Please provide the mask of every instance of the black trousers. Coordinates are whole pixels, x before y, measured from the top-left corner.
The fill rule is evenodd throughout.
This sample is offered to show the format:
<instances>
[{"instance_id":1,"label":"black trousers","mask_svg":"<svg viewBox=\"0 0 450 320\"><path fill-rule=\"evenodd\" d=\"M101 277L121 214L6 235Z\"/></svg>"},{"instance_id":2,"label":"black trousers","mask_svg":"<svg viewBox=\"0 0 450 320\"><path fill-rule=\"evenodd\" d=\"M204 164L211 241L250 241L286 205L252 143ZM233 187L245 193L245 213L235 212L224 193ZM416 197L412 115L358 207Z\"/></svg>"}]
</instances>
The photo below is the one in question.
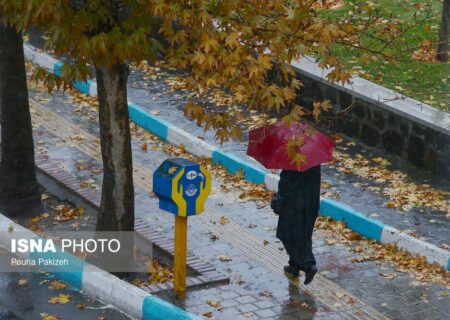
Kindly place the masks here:
<instances>
[{"instance_id":1,"label":"black trousers","mask_svg":"<svg viewBox=\"0 0 450 320\"><path fill-rule=\"evenodd\" d=\"M295 210L295 208L290 208L281 213L279 220L277 231L277 236L282 242L290 258L289 260L289 264L298 268L301 270L307 270L316 263L312 248L312 237L315 223L318 216L318 210L313 209L313 210L304 207L300 210Z\"/></svg>"}]
</instances>

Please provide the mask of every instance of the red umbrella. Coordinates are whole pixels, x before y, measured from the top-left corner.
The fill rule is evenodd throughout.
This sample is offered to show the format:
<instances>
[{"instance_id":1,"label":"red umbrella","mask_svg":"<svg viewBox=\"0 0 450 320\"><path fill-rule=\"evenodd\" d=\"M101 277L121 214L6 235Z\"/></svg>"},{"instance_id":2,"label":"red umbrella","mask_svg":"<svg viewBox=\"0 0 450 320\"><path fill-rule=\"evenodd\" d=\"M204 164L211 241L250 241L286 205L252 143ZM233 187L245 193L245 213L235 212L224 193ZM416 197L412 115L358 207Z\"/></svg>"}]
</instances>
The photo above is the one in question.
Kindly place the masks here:
<instances>
[{"instance_id":1,"label":"red umbrella","mask_svg":"<svg viewBox=\"0 0 450 320\"><path fill-rule=\"evenodd\" d=\"M299 166L288 157L287 148L288 139L303 137L304 144L300 146L298 152L306 156L306 162L302 163L299 171L305 171L319 164L332 161L332 152L335 145L334 141L324 135L307 124L294 123L289 127L285 122L281 121L276 123L255 129L249 132L249 141L247 153L269 169L299 170Z\"/></svg>"}]
</instances>

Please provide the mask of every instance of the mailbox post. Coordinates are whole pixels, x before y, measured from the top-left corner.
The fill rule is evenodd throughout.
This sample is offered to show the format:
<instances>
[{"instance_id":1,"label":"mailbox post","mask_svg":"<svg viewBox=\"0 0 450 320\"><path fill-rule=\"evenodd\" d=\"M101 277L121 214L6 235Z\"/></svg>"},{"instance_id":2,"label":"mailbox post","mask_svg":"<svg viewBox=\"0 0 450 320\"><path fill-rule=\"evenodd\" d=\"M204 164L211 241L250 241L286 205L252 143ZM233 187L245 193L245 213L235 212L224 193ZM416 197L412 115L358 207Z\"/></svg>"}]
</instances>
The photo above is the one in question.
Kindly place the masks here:
<instances>
[{"instance_id":1,"label":"mailbox post","mask_svg":"<svg viewBox=\"0 0 450 320\"><path fill-rule=\"evenodd\" d=\"M164 161L153 174L153 191L158 196L160 209L167 211L175 215L174 274L174 289L177 294L184 294L186 286L186 264L187 242L187 217L199 214L204 211L204 203L206 199L211 191L211 174L207 169L197 163L181 158L172 158Z\"/></svg>"}]
</instances>

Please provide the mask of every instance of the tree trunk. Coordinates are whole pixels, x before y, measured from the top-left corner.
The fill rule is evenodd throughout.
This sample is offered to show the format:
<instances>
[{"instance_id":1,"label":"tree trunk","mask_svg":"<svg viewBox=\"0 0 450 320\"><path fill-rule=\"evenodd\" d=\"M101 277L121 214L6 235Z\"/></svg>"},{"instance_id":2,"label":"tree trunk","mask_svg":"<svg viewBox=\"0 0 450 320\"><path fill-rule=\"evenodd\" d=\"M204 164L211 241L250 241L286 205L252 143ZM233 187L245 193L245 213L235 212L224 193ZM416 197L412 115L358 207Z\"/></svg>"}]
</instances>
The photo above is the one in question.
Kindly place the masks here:
<instances>
[{"instance_id":1,"label":"tree trunk","mask_svg":"<svg viewBox=\"0 0 450 320\"><path fill-rule=\"evenodd\" d=\"M450 0L444 0L443 4L442 19L440 27L439 36L438 50L437 59L442 62L447 62L449 57L449 47L450 25Z\"/></svg>"},{"instance_id":2,"label":"tree trunk","mask_svg":"<svg viewBox=\"0 0 450 320\"><path fill-rule=\"evenodd\" d=\"M134 192L132 162L131 139L127 101L127 90L126 86L128 74L128 66L120 63L109 68L101 67L96 67L96 72L99 106L99 115L103 169L104 169L101 204L97 224L97 231L134 231Z\"/></svg>"},{"instance_id":3,"label":"tree trunk","mask_svg":"<svg viewBox=\"0 0 450 320\"><path fill-rule=\"evenodd\" d=\"M1 152L0 175L0 211L9 215L25 214L34 213L40 209L41 201L41 189L37 182L36 177L34 157L34 148L31 119L29 107L22 37L15 28L7 26L0 22L0 83L1 127Z\"/></svg>"}]
</instances>

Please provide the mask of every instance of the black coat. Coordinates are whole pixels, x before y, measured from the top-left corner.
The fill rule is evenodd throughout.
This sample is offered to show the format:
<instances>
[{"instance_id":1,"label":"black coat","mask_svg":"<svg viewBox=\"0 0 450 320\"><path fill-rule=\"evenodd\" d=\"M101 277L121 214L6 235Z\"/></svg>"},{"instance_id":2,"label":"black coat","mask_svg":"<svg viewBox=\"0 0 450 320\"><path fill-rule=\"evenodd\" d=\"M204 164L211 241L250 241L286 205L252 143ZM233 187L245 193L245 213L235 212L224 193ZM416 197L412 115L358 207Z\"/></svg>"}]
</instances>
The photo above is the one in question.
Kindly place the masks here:
<instances>
[{"instance_id":1,"label":"black coat","mask_svg":"<svg viewBox=\"0 0 450 320\"><path fill-rule=\"evenodd\" d=\"M277 236L282 242L290 257L290 263L296 265L302 269L306 268L315 263L314 256L312 252L312 236L314 225L318 215L320 203L321 169L320 165L303 172L286 170L281 171L278 190L283 202L283 206L279 218L277 230Z\"/></svg>"}]
</instances>

